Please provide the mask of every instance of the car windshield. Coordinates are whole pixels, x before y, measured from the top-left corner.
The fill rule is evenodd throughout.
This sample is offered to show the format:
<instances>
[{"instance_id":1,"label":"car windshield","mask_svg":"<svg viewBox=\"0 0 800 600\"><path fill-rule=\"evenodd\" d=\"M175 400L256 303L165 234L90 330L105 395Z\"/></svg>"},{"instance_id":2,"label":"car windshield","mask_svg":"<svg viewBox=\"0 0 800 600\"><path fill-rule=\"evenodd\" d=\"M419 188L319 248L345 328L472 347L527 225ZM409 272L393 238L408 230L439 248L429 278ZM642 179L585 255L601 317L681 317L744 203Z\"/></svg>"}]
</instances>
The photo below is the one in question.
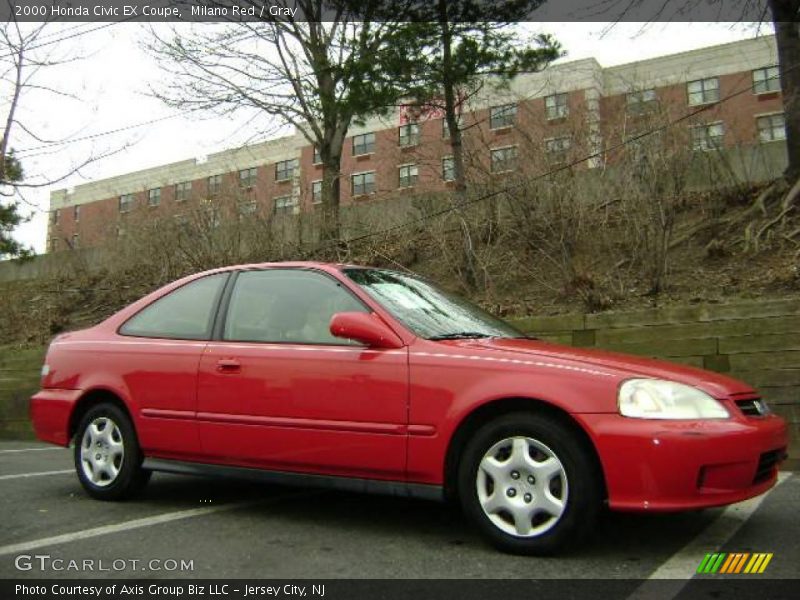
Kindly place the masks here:
<instances>
[{"instance_id":1,"label":"car windshield","mask_svg":"<svg viewBox=\"0 0 800 600\"><path fill-rule=\"evenodd\" d=\"M517 329L457 295L446 292L419 278L398 272L377 269L353 268L344 270L345 274L418 336L432 340L499 337L508 338L522 338L527 337Z\"/></svg>"}]
</instances>

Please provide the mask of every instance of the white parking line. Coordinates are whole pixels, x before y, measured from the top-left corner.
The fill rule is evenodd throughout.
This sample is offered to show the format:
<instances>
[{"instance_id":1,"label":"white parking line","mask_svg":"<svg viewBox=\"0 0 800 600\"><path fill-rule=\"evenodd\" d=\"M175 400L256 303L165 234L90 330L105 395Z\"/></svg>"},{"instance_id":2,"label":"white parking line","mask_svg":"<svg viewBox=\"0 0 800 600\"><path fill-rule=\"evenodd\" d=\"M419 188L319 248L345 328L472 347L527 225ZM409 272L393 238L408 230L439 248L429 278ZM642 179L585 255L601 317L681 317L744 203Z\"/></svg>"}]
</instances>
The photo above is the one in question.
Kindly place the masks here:
<instances>
[{"instance_id":1,"label":"white parking line","mask_svg":"<svg viewBox=\"0 0 800 600\"><path fill-rule=\"evenodd\" d=\"M0 556L25 552L45 547L111 534L132 530L189 518L239 509L252 506L269 504L302 496L315 495L305 492L281 495L267 500L240 502L198 508L179 511L138 519L116 524L98 527L35 540L8 545L0 547Z\"/></svg>"},{"instance_id":2,"label":"white parking line","mask_svg":"<svg viewBox=\"0 0 800 600\"><path fill-rule=\"evenodd\" d=\"M0 454L11 453L36 452L34 451L48 451L65 450L65 448L60 446L55 446L51 447L47 447L41 448L42 447L32 448L13 449L5 450L0 450Z\"/></svg>"},{"instance_id":3,"label":"white parking line","mask_svg":"<svg viewBox=\"0 0 800 600\"><path fill-rule=\"evenodd\" d=\"M45 476L64 474L70 473L74 473L76 471L73 469L67 469L65 470L61 470L41 472L25 473L21 474L7 475L0 476L0 480L4 480Z\"/></svg>"},{"instance_id":4,"label":"white parking line","mask_svg":"<svg viewBox=\"0 0 800 600\"><path fill-rule=\"evenodd\" d=\"M693 576L705 553L715 551L724 545L754 513L766 498L793 474L788 472L779 472L777 484L765 494L727 507L719 516L687 544L656 569L628 598L628 600L654 600L674 598ZM672 580L667 582L654 580Z\"/></svg>"}]
</instances>

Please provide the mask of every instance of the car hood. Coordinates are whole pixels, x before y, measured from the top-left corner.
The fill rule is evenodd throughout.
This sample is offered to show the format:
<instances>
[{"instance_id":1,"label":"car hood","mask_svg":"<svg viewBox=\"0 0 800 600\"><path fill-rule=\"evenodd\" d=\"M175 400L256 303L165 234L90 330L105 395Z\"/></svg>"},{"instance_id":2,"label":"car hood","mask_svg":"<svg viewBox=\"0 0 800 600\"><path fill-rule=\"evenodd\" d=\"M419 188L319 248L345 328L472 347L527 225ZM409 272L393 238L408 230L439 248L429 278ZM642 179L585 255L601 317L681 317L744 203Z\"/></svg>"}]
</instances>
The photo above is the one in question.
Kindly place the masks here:
<instances>
[{"instance_id":1,"label":"car hood","mask_svg":"<svg viewBox=\"0 0 800 600\"><path fill-rule=\"evenodd\" d=\"M721 398L737 394L754 393L753 388L745 383L715 372L655 359L601 350L578 348L531 339L516 339L490 338L452 341L446 343L458 346L463 350L469 349L489 351L499 351L551 359L603 368L614 372L622 379L639 376L644 377L665 379L697 387L714 397Z\"/></svg>"}]
</instances>

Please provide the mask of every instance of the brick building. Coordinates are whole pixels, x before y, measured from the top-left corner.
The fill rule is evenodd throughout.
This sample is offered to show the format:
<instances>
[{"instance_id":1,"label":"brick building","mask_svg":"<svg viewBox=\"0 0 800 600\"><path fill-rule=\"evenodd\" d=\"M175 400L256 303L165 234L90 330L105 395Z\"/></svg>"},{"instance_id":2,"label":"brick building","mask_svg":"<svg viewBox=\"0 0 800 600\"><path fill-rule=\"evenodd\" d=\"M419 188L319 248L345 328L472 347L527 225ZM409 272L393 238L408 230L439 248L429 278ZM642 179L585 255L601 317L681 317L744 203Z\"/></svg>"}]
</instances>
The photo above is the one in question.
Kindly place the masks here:
<instances>
[{"instance_id":1,"label":"brick building","mask_svg":"<svg viewBox=\"0 0 800 600\"><path fill-rule=\"evenodd\" d=\"M785 131L774 37L767 36L605 68L592 58L557 64L540 73L521 75L504 91L487 86L464 105L461 120L471 175L497 179L511 172L592 156L581 165L592 170L614 160L609 149L641 132L654 105L671 120L703 108L698 114L680 124L688 146L697 152L730 147L784 147ZM98 245L123 234L136 222L130 215L179 218L193 206L212 207L217 199L235 197L242 217L310 211L319 200L322 172L313 148L300 133L216 154L204 160L187 160L52 192L47 251ZM434 116L413 122L403 110L388 117L376 118L350 130L343 150L341 197L343 205L386 197L442 191L452 185L452 161L443 120Z\"/></svg>"}]
</instances>

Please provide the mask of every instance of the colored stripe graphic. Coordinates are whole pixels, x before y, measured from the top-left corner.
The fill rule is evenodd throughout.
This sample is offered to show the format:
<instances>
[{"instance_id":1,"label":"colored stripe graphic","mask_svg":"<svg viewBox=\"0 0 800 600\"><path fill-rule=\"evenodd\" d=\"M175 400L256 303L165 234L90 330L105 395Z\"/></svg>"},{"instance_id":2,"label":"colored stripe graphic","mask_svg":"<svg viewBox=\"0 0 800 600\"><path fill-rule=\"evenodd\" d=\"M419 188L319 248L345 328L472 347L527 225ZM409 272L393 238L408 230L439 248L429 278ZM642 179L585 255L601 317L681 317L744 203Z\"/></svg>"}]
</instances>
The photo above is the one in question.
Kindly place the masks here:
<instances>
[{"instance_id":1,"label":"colored stripe graphic","mask_svg":"<svg viewBox=\"0 0 800 600\"><path fill-rule=\"evenodd\" d=\"M738 574L742 573L749 574L759 574L764 572L768 564L773 557L773 553L707 553L699 565L696 572L702 574Z\"/></svg>"}]
</instances>

